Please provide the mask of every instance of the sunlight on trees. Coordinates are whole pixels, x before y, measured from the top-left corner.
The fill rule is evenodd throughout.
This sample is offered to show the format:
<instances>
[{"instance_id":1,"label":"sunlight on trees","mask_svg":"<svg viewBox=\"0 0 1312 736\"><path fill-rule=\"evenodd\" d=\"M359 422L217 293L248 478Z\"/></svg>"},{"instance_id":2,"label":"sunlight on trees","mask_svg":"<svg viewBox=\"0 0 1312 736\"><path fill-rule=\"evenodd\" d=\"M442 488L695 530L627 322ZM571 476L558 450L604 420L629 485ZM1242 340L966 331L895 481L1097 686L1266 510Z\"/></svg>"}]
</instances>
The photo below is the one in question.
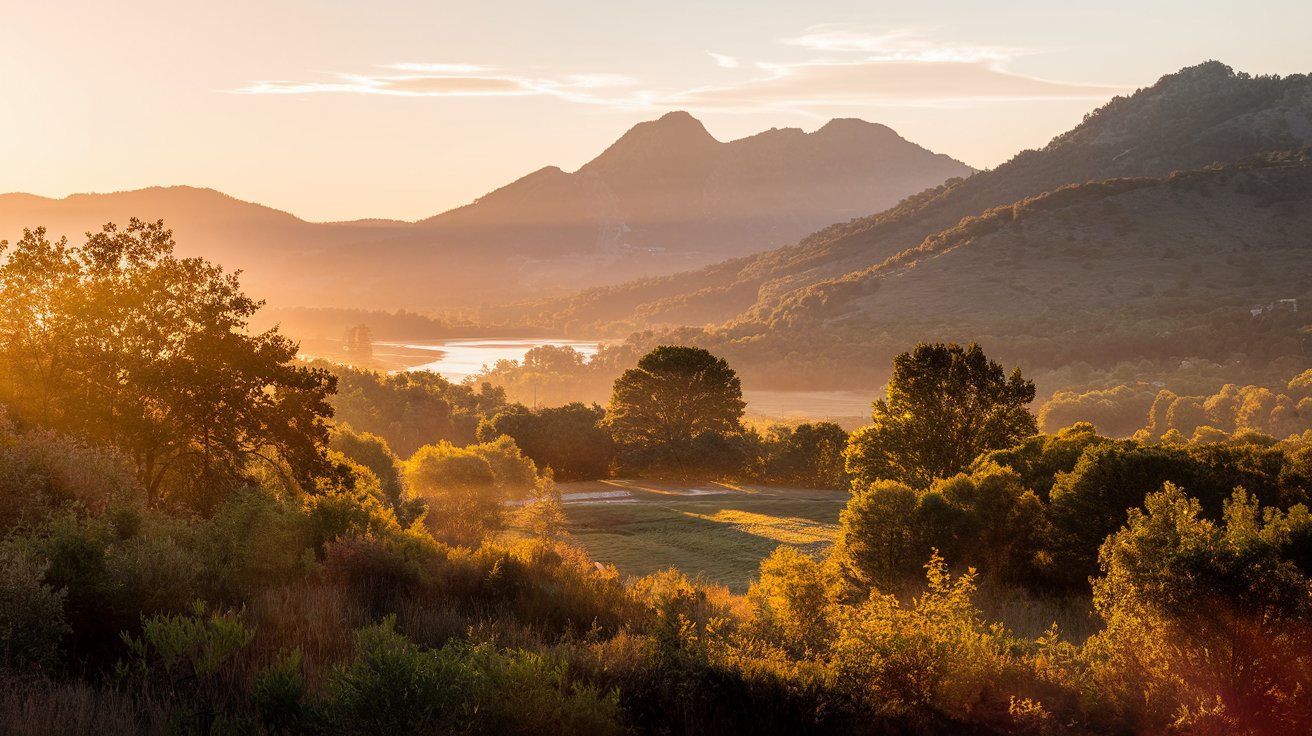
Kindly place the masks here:
<instances>
[{"instance_id":1,"label":"sunlight on trees","mask_svg":"<svg viewBox=\"0 0 1312 736\"><path fill-rule=\"evenodd\" d=\"M1036 419L1027 406L1035 397L1035 387L1016 370L1007 379L1000 364L988 360L978 345L919 344L914 351L896 356L886 398L874 402L873 423L854 432L846 449L847 469L858 483L884 479L899 481L917 488L926 488L934 479L949 477L965 470L982 451L1007 448L1017 441L1038 432Z\"/></svg>"},{"instance_id":2,"label":"sunlight on trees","mask_svg":"<svg viewBox=\"0 0 1312 736\"><path fill-rule=\"evenodd\" d=\"M629 469L660 473L671 473L684 477L733 465L733 441L742 429L740 422L745 407L739 378L726 362L703 349L683 346L661 346L642 357L636 368L625 371L616 381L603 423L615 439L621 463Z\"/></svg>"},{"instance_id":3,"label":"sunlight on trees","mask_svg":"<svg viewBox=\"0 0 1312 736\"><path fill-rule=\"evenodd\" d=\"M260 304L242 294L237 277L199 258L176 258L171 232L161 222L147 223L134 219L122 230L109 223L79 248L46 239L44 230L26 231L0 267L0 400L10 406L16 418L83 435L122 449L132 461L140 481L156 501L167 490L180 502L206 509L241 481L249 463L260 462L287 468L295 485L310 488L314 476L330 470L323 453L334 381L325 371L295 365L296 344L273 331L252 336L244 328Z\"/></svg>"}]
</instances>

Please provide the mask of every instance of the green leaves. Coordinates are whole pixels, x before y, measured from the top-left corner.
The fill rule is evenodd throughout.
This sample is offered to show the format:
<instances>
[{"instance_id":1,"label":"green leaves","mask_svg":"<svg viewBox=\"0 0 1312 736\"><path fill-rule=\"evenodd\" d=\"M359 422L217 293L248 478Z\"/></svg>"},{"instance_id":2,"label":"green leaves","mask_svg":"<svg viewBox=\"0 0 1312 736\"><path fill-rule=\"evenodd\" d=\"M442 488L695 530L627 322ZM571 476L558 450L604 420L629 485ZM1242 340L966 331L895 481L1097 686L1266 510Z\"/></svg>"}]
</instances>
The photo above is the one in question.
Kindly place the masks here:
<instances>
[{"instance_id":1,"label":"green leaves","mask_svg":"<svg viewBox=\"0 0 1312 736\"><path fill-rule=\"evenodd\" d=\"M287 467L289 482L309 488L311 477L330 471L323 453L334 381L324 370L293 365L297 345L273 331L255 335L246 332L247 321L261 305L242 293L237 277L202 259L174 257L172 234L161 222L147 223L134 218L124 230L110 223L79 248L46 240L44 229L26 232L0 270L0 401L11 406L17 417L120 448L132 459L139 480L157 502L164 496L205 511L241 481L251 460Z\"/></svg>"},{"instance_id":2,"label":"green leaves","mask_svg":"<svg viewBox=\"0 0 1312 736\"><path fill-rule=\"evenodd\" d=\"M724 440L741 431L740 419L745 408L739 378L726 362L703 349L684 346L660 346L641 358L636 368L625 371L617 381L602 424L610 430L619 450L622 462L634 469L672 472L684 476L713 467L733 453Z\"/></svg>"},{"instance_id":3,"label":"green leaves","mask_svg":"<svg viewBox=\"0 0 1312 736\"><path fill-rule=\"evenodd\" d=\"M964 349L956 344L921 344L912 353L904 353L894 358L894 371L887 390L887 398L874 402L872 424L854 433L845 454L848 472L861 482L887 478L925 489L934 479L949 477L963 471L984 451L1006 448L1037 431L1037 421L1027 406L1035 397L1034 384L1022 377L1018 368L1007 378L999 364L987 359L980 347L973 343Z\"/></svg>"}]
</instances>

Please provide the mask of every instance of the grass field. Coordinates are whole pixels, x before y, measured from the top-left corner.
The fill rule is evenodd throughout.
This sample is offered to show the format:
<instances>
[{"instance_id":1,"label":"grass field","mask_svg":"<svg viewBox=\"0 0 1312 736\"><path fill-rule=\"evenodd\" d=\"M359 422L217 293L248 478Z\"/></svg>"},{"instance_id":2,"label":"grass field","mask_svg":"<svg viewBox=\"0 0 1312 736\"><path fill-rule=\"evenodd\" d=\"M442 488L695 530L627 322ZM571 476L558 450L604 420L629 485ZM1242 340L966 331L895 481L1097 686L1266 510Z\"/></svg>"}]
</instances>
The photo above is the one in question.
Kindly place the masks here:
<instances>
[{"instance_id":1,"label":"grass field","mask_svg":"<svg viewBox=\"0 0 1312 736\"><path fill-rule=\"evenodd\" d=\"M783 543L817 555L827 550L836 538L839 514L847 501L847 492L702 483L684 484L618 480L561 484L570 535L598 562L615 565L622 574L640 576L671 567L728 587L733 593L744 593L756 573L760 561Z\"/></svg>"}]
</instances>

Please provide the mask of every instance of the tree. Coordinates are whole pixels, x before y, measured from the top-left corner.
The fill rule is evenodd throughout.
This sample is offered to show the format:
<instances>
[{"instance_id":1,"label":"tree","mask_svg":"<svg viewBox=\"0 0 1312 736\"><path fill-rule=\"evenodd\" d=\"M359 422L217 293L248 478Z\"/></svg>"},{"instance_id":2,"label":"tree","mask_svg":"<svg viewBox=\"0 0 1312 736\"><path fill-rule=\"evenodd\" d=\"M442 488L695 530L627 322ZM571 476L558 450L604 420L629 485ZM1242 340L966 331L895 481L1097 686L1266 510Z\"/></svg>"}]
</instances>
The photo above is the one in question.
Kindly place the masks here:
<instances>
[{"instance_id":1,"label":"tree","mask_svg":"<svg viewBox=\"0 0 1312 736\"><path fill-rule=\"evenodd\" d=\"M833 422L801 423L795 427L776 425L770 428L763 440L763 477L766 482L806 487L837 489L846 487L850 481L845 471L842 454L848 439L848 433Z\"/></svg>"},{"instance_id":2,"label":"tree","mask_svg":"<svg viewBox=\"0 0 1312 736\"><path fill-rule=\"evenodd\" d=\"M874 402L872 424L858 430L852 436L845 453L847 468L856 481L869 482L878 479L896 480L918 488L927 488L934 479L949 477L966 470L978 455L989 450L1003 449L1037 432L1037 421L1027 406L1035 397L1034 384L1022 377L1017 367L1008 379L999 364L987 359L979 345L972 343L965 349L955 344L919 344L912 353L901 353L894 360L886 398Z\"/></svg>"},{"instance_id":3,"label":"tree","mask_svg":"<svg viewBox=\"0 0 1312 736\"><path fill-rule=\"evenodd\" d=\"M366 324L361 323L347 329L344 342L344 351L350 360L357 365L368 365L373 359L373 344L374 338L371 328Z\"/></svg>"},{"instance_id":4,"label":"tree","mask_svg":"<svg viewBox=\"0 0 1312 736\"><path fill-rule=\"evenodd\" d=\"M503 435L508 436L541 468L550 468L561 481L586 480L607 477L614 454L614 446L609 433L598 425L605 411L596 404L590 406L575 402L564 406L532 410L521 404L510 405L479 425L478 437L481 442L490 442Z\"/></svg>"},{"instance_id":5,"label":"tree","mask_svg":"<svg viewBox=\"0 0 1312 736\"><path fill-rule=\"evenodd\" d=\"M621 462L630 469L675 473L685 477L698 471L709 472L725 468L733 459L733 440L741 431L740 421L744 411L740 380L724 359L716 357L704 349L684 346L659 346L641 358L636 368L627 370L616 380L603 422L616 442Z\"/></svg>"},{"instance_id":6,"label":"tree","mask_svg":"<svg viewBox=\"0 0 1312 736\"><path fill-rule=\"evenodd\" d=\"M254 335L246 332L249 319L262 305L242 293L237 276L199 258L176 258L172 234L161 222L145 223L134 218L123 231L109 223L79 248L46 239L43 227L29 232L8 252L8 243L0 243L0 253L8 256L0 270L0 401L11 406L17 420L43 425L119 448L132 459L139 480L155 501L168 492L201 510L211 507L222 493L244 482L250 462L263 463L302 489L313 488L313 477L334 472L325 452L331 408L326 402L336 383L326 371L294 364L297 345L273 330Z\"/></svg>"},{"instance_id":7,"label":"tree","mask_svg":"<svg viewBox=\"0 0 1312 736\"><path fill-rule=\"evenodd\" d=\"M919 567L927 550L920 533L919 496L915 490L902 483L894 481L878 481L858 487L840 516L840 529L831 556L848 589L848 598L862 600L872 588L892 589L902 582Z\"/></svg>"},{"instance_id":8,"label":"tree","mask_svg":"<svg viewBox=\"0 0 1312 736\"><path fill-rule=\"evenodd\" d=\"M399 518L405 518L404 509L406 500L400 476L399 461L383 438L369 433L356 433L348 427L338 427L330 442L331 449L342 453L351 460L370 470L378 478L383 499Z\"/></svg>"}]
</instances>

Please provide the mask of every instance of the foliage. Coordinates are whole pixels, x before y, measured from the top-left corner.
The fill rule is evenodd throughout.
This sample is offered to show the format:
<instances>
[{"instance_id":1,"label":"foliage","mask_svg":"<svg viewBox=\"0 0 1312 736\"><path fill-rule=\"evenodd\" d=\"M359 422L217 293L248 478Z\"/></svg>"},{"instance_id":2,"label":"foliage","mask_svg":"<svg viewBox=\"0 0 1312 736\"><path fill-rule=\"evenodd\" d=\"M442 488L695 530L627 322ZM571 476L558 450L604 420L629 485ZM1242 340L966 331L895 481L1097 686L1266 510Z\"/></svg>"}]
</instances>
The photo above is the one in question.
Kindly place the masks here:
<instances>
[{"instance_id":1,"label":"foliage","mask_svg":"<svg viewBox=\"0 0 1312 736\"><path fill-rule=\"evenodd\" d=\"M1109 443L1109 439L1098 434L1096 428L1091 423L1077 423L1053 434L1042 434L1027 438L1012 447L985 453L976 461L976 465L987 462L992 462L1012 469L1020 475L1020 481L1024 487L1034 490L1046 502L1060 473L1071 472L1088 447Z\"/></svg>"},{"instance_id":2,"label":"foliage","mask_svg":"<svg viewBox=\"0 0 1312 736\"><path fill-rule=\"evenodd\" d=\"M564 481L587 480L607 477L614 458L614 446L609 433L597 425L604 416L604 410L596 404L589 406L576 402L562 406L531 410L521 404L512 404L478 426L478 437L481 442L490 442L503 435L511 437L517 446L542 469L550 468L557 479Z\"/></svg>"},{"instance_id":3,"label":"foliage","mask_svg":"<svg viewBox=\"0 0 1312 736\"><path fill-rule=\"evenodd\" d=\"M10 529L17 525L30 526L59 511L78 509L94 513L104 513L112 507L137 507L144 501L144 494L132 472L127 459L119 452L49 430L35 429L16 433L0 413L0 529Z\"/></svg>"},{"instance_id":4,"label":"foliage","mask_svg":"<svg viewBox=\"0 0 1312 736\"><path fill-rule=\"evenodd\" d=\"M848 440L848 434L837 424L830 422L805 422L792 427L777 424L770 427L761 441L759 479L767 483L799 487L835 489L846 488L850 483L842 454Z\"/></svg>"},{"instance_id":5,"label":"foliage","mask_svg":"<svg viewBox=\"0 0 1312 736\"><path fill-rule=\"evenodd\" d=\"M828 652L834 633L831 626L834 616L836 583L832 568L788 546L780 546L760 564L759 581L750 588L746 599L751 609L751 627L757 635L780 645L792 657L805 660Z\"/></svg>"},{"instance_id":6,"label":"foliage","mask_svg":"<svg viewBox=\"0 0 1312 736\"><path fill-rule=\"evenodd\" d=\"M840 531L832 553L832 558L847 584L861 597L873 588L894 589L919 563L926 543L921 532L922 498L914 489L902 483L886 480L855 487L853 496L840 516Z\"/></svg>"},{"instance_id":7,"label":"foliage","mask_svg":"<svg viewBox=\"0 0 1312 736\"><path fill-rule=\"evenodd\" d=\"M1090 646L1098 656L1098 686L1145 729L1164 728L1170 702L1182 704L1181 720L1196 723L1202 717L1229 723L1236 733L1304 732L1312 722L1312 706L1306 686L1312 674L1312 584L1308 562L1312 546L1312 520L1305 506L1296 506L1287 513L1261 507L1253 497L1238 489L1227 503L1221 525L1201 517L1202 506L1176 486L1169 484L1145 498L1145 510L1133 509L1125 527L1105 541L1098 557L1103 576L1094 581L1094 603L1108 627Z\"/></svg>"},{"instance_id":8,"label":"foliage","mask_svg":"<svg viewBox=\"0 0 1312 736\"><path fill-rule=\"evenodd\" d=\"M133 462L138 479L155 500L169 492L178 501L205 510L241 481L247 464L277 455L288 463L296 483L308 485L312 477L330 470L321 450L327 439L328 397L335 383L325 371L293 364L297 345L273 331L252 335L243 330L260 305L242 294L236 277L199 258L175 258L171 233L161 222L146 223L133 219L123 231L109 223L79 248L46 240L44 228L26 232L0 267L0 401L7 402L17 418L88 437L121 449Z\"/></svg>"},{"instance_id":9,"label":"foliage","mask_svg":"<svg viewBox=\"0 0 1312 736\"><path fill-rule=\"evenodd\" d=\"M858 486L840 518L841 529L831 556L847 587L846 597L863 597L872 589L900 591L917 575L920 560L937 549L955 564L978 567L999 580L1035 584L1051 573L1045 563L1048 536L1046 508L1034 492L1024 487L1014 470L983 462L970 473L936 481L924 492L893 481L878 481L867 486Z\"/></svg>"},{"instance_id":10,"label":"foliage","mask_svg":"<svg viewBox=\"0 0 1312 736\"><path fill-rule=\"evenodd\" d=\"M563 664L536 653L515 650L499 652L489 646L452 643L435 650L416 646L395 630L395 619L390 617L378 625L357 631L358 658L333 673L329 708L349 733L399 733L460 732L498 734L527 734L548 731L569 734L620 733L621 719L616 695L603 695L594 688L573 681Z\"/></svg>"},{"instance_id":11,"label":"foliage","mask_svg":"<svg viewBox=\"0 0 1312 736\"><path fill-rule=\"evenodd\" d=\"M505 436L501 436L491 440L466 447L473 454L486 460L491 468L495 485L504 498L513 499L524 499L535 489L538 477L535 462L523 454L512 438Z\"/></svg>"},{"instance_id":12,"label":"foliage","mask_svg":"<svg viewBox=\"0 0 1312 736\"><path fill-rule=\"evenodd\" d=\"M485 456L469 448L462 448L443 442L422 447L403 464L404 481L408 492L428 503L427 525L440 537L451 542L476 545L490 531L500 527L503 520L503 504L507 494L499 484L492 465Z\"/></svg>"},{"instance_id":13,"label":"foliage","mask_svg":"<svg viewBox=\"0 0 1312 736\"><path fill-rule=\"evenodd\" d=\"M269 733L277 736L315 733L323 731L322 717L311 701L308 687L302 672L302 656L300 650L295 650L258 674L252 686L251 701Z\"/></svg>"},{"instance_id":14,"label":"foliage","mask_svg":"<svg viewBox=\"0 0 1312 736\"><path fill-rule=\"evenodd\" d=\"M532 495L520 513L519 524L526 529L536 538L552 543L558 541L563 534L566 521L561 494L549 472L538 480Z\"/></svg>"},{"instance_id":15,"label":"foliage","mask_svg":"<svg viewBox=\"0 0 1312 736\"><path fill-rule=\"evenodd\" d=\"M61 640L71 631L65 620L63 605L66 592L54 589L43 580L48 564L37 560L27 551L8 546L0 550L0 669L11 673L48 671L57 664Z\"/></svg>"},{"instance_id":16,"label":"foliage","mask_svg":"<svg viewBox=\"0 0 1312 736\"><path fill-rule=\"evenodd\" d=\"M744 410L740 380L725 361L700 348L666 345L656 348L642 357L635 368L625 371L616 381L603 423L615 439L621 463L628 469L688 476L722 469L727 461L722 454L741 430L740 420Z\"/></svg>"},{"instance_id":17,"label":"foliage","mask_svg":"<svg viewBox=\"0 0 1312 736\"><path fill-rule=\"evenodd\" d=\"M341 453L352 461L369 469L379 481L383 500L399 517L405 517L408 509L400 474L400 461L383 438L367 432L361 433L354 432L348 427L338 427L330 440L329 447L333 450Z\"/></svg>"},{"instance_id":18,"label":"foliage","mask_svg":"<svg viewBox=\"0 0 1312 736\"><path fill-rule=\"evenodd\" d=\"M876 591L857 607L843 610L833 651L835 674L841 686L856 697L876 697L880 709L896 712L934 710L954 718L969 718L975 709L984 709L987 697L994 696L991 684L1002 680L1007 640L1005 633L987 625L973 603L975 576L972 570L953 581L942 559L934 554L926 566L928 587L910 606L903 606L896 597Z\"/></svg>"},{"instance_id":19,"label":"foliage","mask_svg":"<svg viewBox=\"0 0 1312 736\"><path fill-rule=\"evenodd\" d=\"M356 631L358 654L353 662L336 670L331 679L330 709L348 730L355 733L413 733L448 730L473 716L473 691L476 684L465 663L447 651L426 651L410 642L395 630L395 617L389 617L378 625Z\"/></svg>"},{"instance_id":20,"label":"foliage","mask_svg":"<svg viewBox=\"0 0 1312 736\"><path fill-rule=\"evenodd\" d=\"M1006 448L1016 441L1037 432L1036 419L1025 406L1034 399L1034 385L1022 378L1018 368L1007 379L1000 364L988 360L980 347L920 343L913 352L897 355L885 398L874 402L873 423L853 434L846 451L847 469L857 481L894 480L922 489L934 480L963 472L982 451Z\"/></svg>"},{"instance_id":21,"label":"foliage","mask_svg":"<svg viewBox=\"0 0 1312 736\"><path fill-rule=\"evenodd\" d=\"M497 413L506 404L505 393L485 382L480 386L453 383L432 371L402 371L390 374L324 363L322 367L337 376L338 386L332 404L339 426L347 426L356 432L372 434L382 438L398 456L407 457L424 445L445 441L462 445L474 442L480 420Z\"/></svg>"}]
</instances>

